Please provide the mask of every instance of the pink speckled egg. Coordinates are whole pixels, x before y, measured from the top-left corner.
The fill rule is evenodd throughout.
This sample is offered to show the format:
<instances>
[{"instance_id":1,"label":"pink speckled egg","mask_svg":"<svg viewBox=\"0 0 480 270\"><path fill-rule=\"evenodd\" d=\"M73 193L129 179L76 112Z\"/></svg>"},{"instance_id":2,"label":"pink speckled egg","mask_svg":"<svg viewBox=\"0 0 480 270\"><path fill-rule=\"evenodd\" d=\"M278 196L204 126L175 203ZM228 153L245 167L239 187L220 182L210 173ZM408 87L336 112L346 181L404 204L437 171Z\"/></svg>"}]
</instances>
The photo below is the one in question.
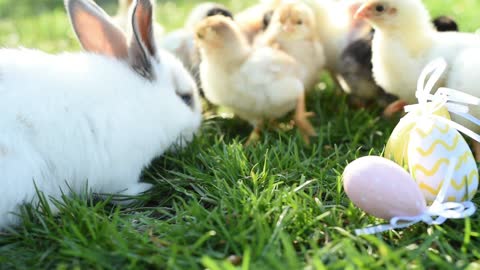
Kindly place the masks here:
<instances>
[{"instance_id":1,"label":"pink speckled egg","mask_svg":"<svg viewBox=\"0 0 480 270\"><path fill-rule=\"evenodd\" d=\"M343 174L344 188L348 196L356 206L360 208L369 214L384 219L389 220L394 217L413 217L418 216L426 212L427 208L426 201L416 182L402 167L392 161L379 157L370 156L361 158L348 165Z\"/></svg>"}]
</instances>

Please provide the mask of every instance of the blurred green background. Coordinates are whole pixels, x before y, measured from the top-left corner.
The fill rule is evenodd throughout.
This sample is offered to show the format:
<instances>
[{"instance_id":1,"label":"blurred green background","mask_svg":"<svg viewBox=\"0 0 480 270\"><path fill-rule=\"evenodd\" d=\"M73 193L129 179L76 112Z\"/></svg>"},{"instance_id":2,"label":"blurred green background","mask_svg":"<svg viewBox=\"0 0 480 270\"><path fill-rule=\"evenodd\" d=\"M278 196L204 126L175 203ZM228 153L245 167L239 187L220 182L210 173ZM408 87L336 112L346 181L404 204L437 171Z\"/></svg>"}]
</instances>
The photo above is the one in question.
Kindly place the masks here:
<instances>
[{"instance_id":1,"label":"blurred green background","mask_svg":"<svg viewBox=\"0 0 480 270\"><path fill-rule=\"evenodd\" d=\"M160 160L151 173L159 184L156 190L147 195L155 207L136 210L106 207L103 202L92 206L80 200L69 201L60 217L45 216L42 223L27 221L18 233L7 235L0 233L0 268L27 269L135 269L237 269L229 264L244 255L243 264L251 269L326 269L324 263L331 269L446 269L459 268L480 269L479 215L470 220L451 221L441 227L416 226L398 233L387 233L382 237L359 238L352 235L351 230L379 222L352 206L342 192L340 175L347 163L364 153L380 154L395 123L378 117L377 111L351 110L343 97L330 92L315 91L309 105L317 115L314 121L320 136L312 148L304 148L293 131L267 133L263 142L256 147L243 148L242 141L251 129L247 125L227 119L208 119L204 124L203 135L183 153ZM0 48L23 46L54 52L80 49L65 15L62 0L0 0ZM425 0L433 16L450 15L457 20L462 31L474 31L480 27L480 0ZM168 30L180 27L190 10L202 0L181 0L177 1L158 1L157 19ZM238 11L256 2L255 0L221 0L234 11ZM116 12L116 0L98 0L99 4L112 14ZM220 261L217 266L213 259Z\"/></svg>"},{"instance_id":2,"label":"blurred green background","mask_svg":"<svg viewBox=\"0 0 480 270\"><path fill-rule=\"evenodd\" d=\"M77 45L66 19L62 0L0 0L0 47L7 47L21 46L38 48L52 52L56 51L78 49ZM440 15L451 15L459 21L462 31L473 31L480 27L480 18L478 12L480 8L480 0L429 0L424 2L429 6L433 16ZM157 2L157 20L169 30L182 26L184 20L191 8L202 1L196 0L183 0L171 1L163 0ZM225 4L234 11L238 11L252 4L255 0L221 0L220 2ZM116 0L98 0L97 2L111 14L115 14L116 6Z\"/></svg>"}]
</instances>

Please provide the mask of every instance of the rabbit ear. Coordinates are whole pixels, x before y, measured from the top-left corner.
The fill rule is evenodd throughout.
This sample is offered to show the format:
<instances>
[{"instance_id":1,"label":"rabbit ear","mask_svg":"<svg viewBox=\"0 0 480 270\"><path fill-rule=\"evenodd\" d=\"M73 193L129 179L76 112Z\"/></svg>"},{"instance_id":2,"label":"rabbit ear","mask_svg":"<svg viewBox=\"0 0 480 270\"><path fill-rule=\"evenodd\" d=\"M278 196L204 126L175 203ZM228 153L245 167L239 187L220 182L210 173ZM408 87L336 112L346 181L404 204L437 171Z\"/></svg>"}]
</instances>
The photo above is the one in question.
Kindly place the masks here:
<instances>
[{"instance_id":1,"label":"rabbit ear","mask_svg":"<svg viewBox=\"0 0 480 270\"><path fill-rule=\"evenodd\" d=\"M157 49L155 41L153 25L153 6L151 0L137 0L132 13L132 18L133 38L132 36L129 52L129 63L140 75L150 80L154 80L154 75L151 61L156 58L157 53Z\"/></svg>"},{"instance_id":2,"label":"rabbit ear","mask_svg":"<svg viewBox=\"0 0 480 270\"><path fill-rule=\"evenodd\" d=\"M90 0L65 0L65 5L67 10L75 32L81 44L86 51L105 55L121 59L126 59L128 56L128 48L125 35L122 31L111 22L110 18L100 7Z\"/></svg>"}]
</instances>

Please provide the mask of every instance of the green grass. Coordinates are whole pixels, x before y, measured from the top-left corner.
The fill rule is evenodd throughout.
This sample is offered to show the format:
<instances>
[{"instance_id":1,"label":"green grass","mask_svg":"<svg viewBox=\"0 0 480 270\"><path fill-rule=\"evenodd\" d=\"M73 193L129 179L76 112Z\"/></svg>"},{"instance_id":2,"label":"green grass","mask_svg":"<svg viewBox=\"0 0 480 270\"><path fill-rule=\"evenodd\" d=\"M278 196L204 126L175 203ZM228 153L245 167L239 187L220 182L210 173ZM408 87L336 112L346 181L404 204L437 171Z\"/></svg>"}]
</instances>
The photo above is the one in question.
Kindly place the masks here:
<instances>
[{"instance_id":1,"label":"green grass","mask_svg":"<svg viewBox=\"0 0 480 270\"><path fill-rule=\"evenodd\" d=\"M187 149L175 154L169 154L156 161L145 173L145 179L157 184L155 189L144 196L136 206L121 208L104 201L90 200L85 197L67 198L56 203L61 210L61 215L52 216L44 203L41 212L26 207L24 223L14 231L0 234L0 269L136 269L140 268L185 269L409 269L478 269L480 265L479 215L467 220L449 221L443 226L416 225L404 230L367 237L357 237L351 233L354 229L384 222L370 217L352 205L343 192L341 174L348 162L370 153L380 154L396 121L380 119L378 110L353 110L346 105L346 97L335 95L330 84L327 91L316 91L309 99L309 109L318 114L313 120L319 135L310 147L306 147L295 130L268 131L256 147L244 147L243 143L250 130L248 125L235 119L210 118L205 121L201 134ZM34 47L53 52L79 49L64 15L61 1L0 0L0 46L19 46ZM462 29L471 31L480 26L480 3L476 0L428 0L433 14L451 14L459 20ZM189 9L199 1L159 1L158 18L169 29L180 26ZM249 1L225 2L236 10L246 7ZM103 1L110 12L114 10L113 1Z\"/></svg>"}]
</instances>

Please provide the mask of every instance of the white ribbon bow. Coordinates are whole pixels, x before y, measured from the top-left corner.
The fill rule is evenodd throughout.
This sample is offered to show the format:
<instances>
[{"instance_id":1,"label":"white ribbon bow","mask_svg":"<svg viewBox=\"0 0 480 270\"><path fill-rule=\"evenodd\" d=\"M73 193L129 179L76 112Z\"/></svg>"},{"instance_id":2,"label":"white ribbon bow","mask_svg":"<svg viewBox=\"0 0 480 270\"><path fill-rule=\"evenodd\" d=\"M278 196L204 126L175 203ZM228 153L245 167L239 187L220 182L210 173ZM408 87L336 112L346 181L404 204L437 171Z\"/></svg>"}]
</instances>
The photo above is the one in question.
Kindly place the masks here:
<instances>
[{"instance_id":1,"label":"white ribbon bow","mask_svg":"<svg viewBox=\"0 0 480 270\"><path fill-rule=\"evenodd\" d=\"M436 111L445 106L450 113L456 114L480 126L480 120L469 114L469 109L468 105L480 105L480 99L462 92L452 89L443 87L438 89L435 95L431 94L435 86L447 68L447 62L443 59L437 59L426 66L422 72L418 81L416 95L419 101L418 104L405 107L405 112L409 112L421 110L421 117L427 117L440 122L444 123L477 141L480 142L480 136L469 129L457 123L445 118L432 114ZM448 169L447 174L440 191L436 199L431 206L427 208L426 212L418 216L412 217L395 217L390 220L390 224L371 227L363 229L358 229L355 231L357 235L363 235L374 234L396 229L400 229L408 227L420 222L423 222L429 225L438 225L442 224L449 219L462 219L472 216L476 211L476 206L470 201L460 203L454 202L445 202L452 178L454 174L458 159L453 159ZM433 107L425 106L429 103L434 103ZM419 117L412 114L410 117ZM402 120L410 119L408 116Z\"/></svg>"},{"instance_id":2,"label":"white ribbon bow","mask_svg":"<svg viewBox=\"0 0 480 270\"><path fill-rule=\"evenodd\" d=\"M469 114L470 109L469 109L468 105L480 105L480 99L476 97L457 90L443 87L439 88L435 94L431 94L435 86L447 68L447 63L442 57L433 61L426 66L420 76L417 85L416 97L418 98L419 104L411 105L404 107L407 113L420 110L422 113L421 117L428 117L446 124L464 134L479 142L480 142L480 135L479 135L467 128L455 122L440 116L434 115L434 112L445 106L449 112L457 115L477 125L480 125L480 120ZM408 116L404 120L410 119L410 117L419 117L414 115ZM426 105L430 103L436 106L430 107Z\"/></svg>"}]
</instances>

